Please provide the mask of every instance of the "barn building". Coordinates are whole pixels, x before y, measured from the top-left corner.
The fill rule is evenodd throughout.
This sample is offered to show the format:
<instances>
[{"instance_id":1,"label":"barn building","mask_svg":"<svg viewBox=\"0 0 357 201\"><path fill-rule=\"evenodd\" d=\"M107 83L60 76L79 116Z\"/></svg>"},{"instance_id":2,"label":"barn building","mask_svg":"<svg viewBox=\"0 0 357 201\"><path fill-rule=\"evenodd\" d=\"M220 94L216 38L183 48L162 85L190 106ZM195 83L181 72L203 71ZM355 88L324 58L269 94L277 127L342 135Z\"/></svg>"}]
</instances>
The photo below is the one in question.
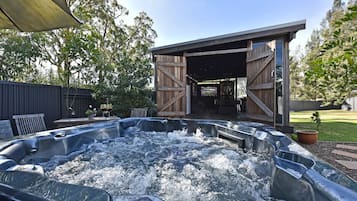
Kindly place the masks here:
<instances>
[{"instance_id":1,"label":"barn building","mask_svg":"<svg viewBox=\"0 0 357 201\"><path fill-rule=\"evenodd\" d=\"M229 115L266 123L279 127L289 127L289 43L295 36L296 32L305 28L306 20L293 22L223 35L174 44L151 49L155 66L155 81L156 99L158 110L158 116L171 117L183 117L189 115L203 117L208 117L216 115Z\"/></svg>"}]
</instances>

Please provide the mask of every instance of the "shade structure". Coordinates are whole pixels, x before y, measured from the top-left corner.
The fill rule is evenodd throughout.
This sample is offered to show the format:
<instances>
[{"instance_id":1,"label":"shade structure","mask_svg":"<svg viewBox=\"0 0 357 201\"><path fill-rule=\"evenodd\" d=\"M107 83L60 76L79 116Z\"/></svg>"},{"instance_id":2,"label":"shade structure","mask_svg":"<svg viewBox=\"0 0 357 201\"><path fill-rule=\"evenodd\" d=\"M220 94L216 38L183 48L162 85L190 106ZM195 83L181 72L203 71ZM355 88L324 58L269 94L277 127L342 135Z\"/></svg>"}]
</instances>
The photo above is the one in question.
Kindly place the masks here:
<instances>
[{"instance_id":1,"label":"shade structure","mask_svg":"<svg viewBox=\"0 0 357 201\"><path fill-rule=\"evenodd\" d=\"M0 29L17 29L24 32L30 32L45 31L54 29L59 28L77 26L81 24L81 23L71 12L67 5L66 0L0 0Z\"/></svg>"}]
</instances>

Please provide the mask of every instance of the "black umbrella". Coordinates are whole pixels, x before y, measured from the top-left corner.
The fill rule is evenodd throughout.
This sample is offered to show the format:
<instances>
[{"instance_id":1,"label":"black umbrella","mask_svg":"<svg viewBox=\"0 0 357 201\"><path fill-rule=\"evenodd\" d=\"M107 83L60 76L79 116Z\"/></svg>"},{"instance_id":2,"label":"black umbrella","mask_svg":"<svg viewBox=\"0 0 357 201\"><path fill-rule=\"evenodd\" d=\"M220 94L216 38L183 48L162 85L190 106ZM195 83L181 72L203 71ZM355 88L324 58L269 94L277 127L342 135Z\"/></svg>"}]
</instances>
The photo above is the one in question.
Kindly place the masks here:
<instances>
[{"instance_id":1,"label":"black umbrella","mask_svg":"<svg viewBox=\"0 0 357 201\"><path fill-rule=\"evenodd\" d=\"M0 0L0 29L17 29L21 31L28 32L44 31L53 29L66 27L77 26L81 24L81 23L71 12L67 5L66 0Z\"/></svg>"}]
</instances>

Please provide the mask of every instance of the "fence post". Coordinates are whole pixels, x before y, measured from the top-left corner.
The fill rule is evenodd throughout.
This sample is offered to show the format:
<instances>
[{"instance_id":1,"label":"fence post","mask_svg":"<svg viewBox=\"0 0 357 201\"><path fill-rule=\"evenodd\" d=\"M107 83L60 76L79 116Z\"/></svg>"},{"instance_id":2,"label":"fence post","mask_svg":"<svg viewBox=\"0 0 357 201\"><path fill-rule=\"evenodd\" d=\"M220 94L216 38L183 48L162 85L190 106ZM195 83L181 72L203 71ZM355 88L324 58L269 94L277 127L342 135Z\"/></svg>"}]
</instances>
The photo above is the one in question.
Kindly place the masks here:
<instances>
[{"instance_id":1,"label":"fence post","mask_svg":"<svg viewBox=\"0 0 357 201\"><path fill-rule=\"evenodd\" d=\"M63 87L62 86L58 86L59 90L59 97L60 101L59 99L60 111L60 117L62 120L63 116L63 99L62 101L63 95L62 89Z\"/></svg>"}]
</instances>

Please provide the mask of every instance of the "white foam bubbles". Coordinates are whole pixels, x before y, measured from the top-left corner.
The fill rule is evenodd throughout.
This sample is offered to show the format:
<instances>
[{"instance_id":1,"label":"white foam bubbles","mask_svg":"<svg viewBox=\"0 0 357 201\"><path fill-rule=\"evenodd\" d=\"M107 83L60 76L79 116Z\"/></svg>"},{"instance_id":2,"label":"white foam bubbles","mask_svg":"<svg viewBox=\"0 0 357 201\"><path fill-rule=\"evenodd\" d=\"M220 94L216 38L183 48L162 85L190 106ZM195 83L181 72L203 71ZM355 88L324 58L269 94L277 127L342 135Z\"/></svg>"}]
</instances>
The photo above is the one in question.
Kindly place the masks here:
<instances>
[{"instance_id":1,"label":"white foam bubbles","mask_svg":"<svg viewBox=\"0 0 357 201\"><path fill-rule=\"evenodd\" d=\"M270 176L269 171L262 171L269 163L269 157L252 153L245 154L235 144L221 139L205 137L201 131L189 133L185 130L166 133L152 132L136 132L120 138L91 144L84 153L77 154L75 158L54 168L48 168L46 174L50 177L63 182L90 186L106 190L113 196L114 200L137 200L143 198L154 200L205 200L209 201L224 200L258 200L269 199ZM45 166L51 164L51 161L41 164Z\"/></svg>"}]
</instances>

